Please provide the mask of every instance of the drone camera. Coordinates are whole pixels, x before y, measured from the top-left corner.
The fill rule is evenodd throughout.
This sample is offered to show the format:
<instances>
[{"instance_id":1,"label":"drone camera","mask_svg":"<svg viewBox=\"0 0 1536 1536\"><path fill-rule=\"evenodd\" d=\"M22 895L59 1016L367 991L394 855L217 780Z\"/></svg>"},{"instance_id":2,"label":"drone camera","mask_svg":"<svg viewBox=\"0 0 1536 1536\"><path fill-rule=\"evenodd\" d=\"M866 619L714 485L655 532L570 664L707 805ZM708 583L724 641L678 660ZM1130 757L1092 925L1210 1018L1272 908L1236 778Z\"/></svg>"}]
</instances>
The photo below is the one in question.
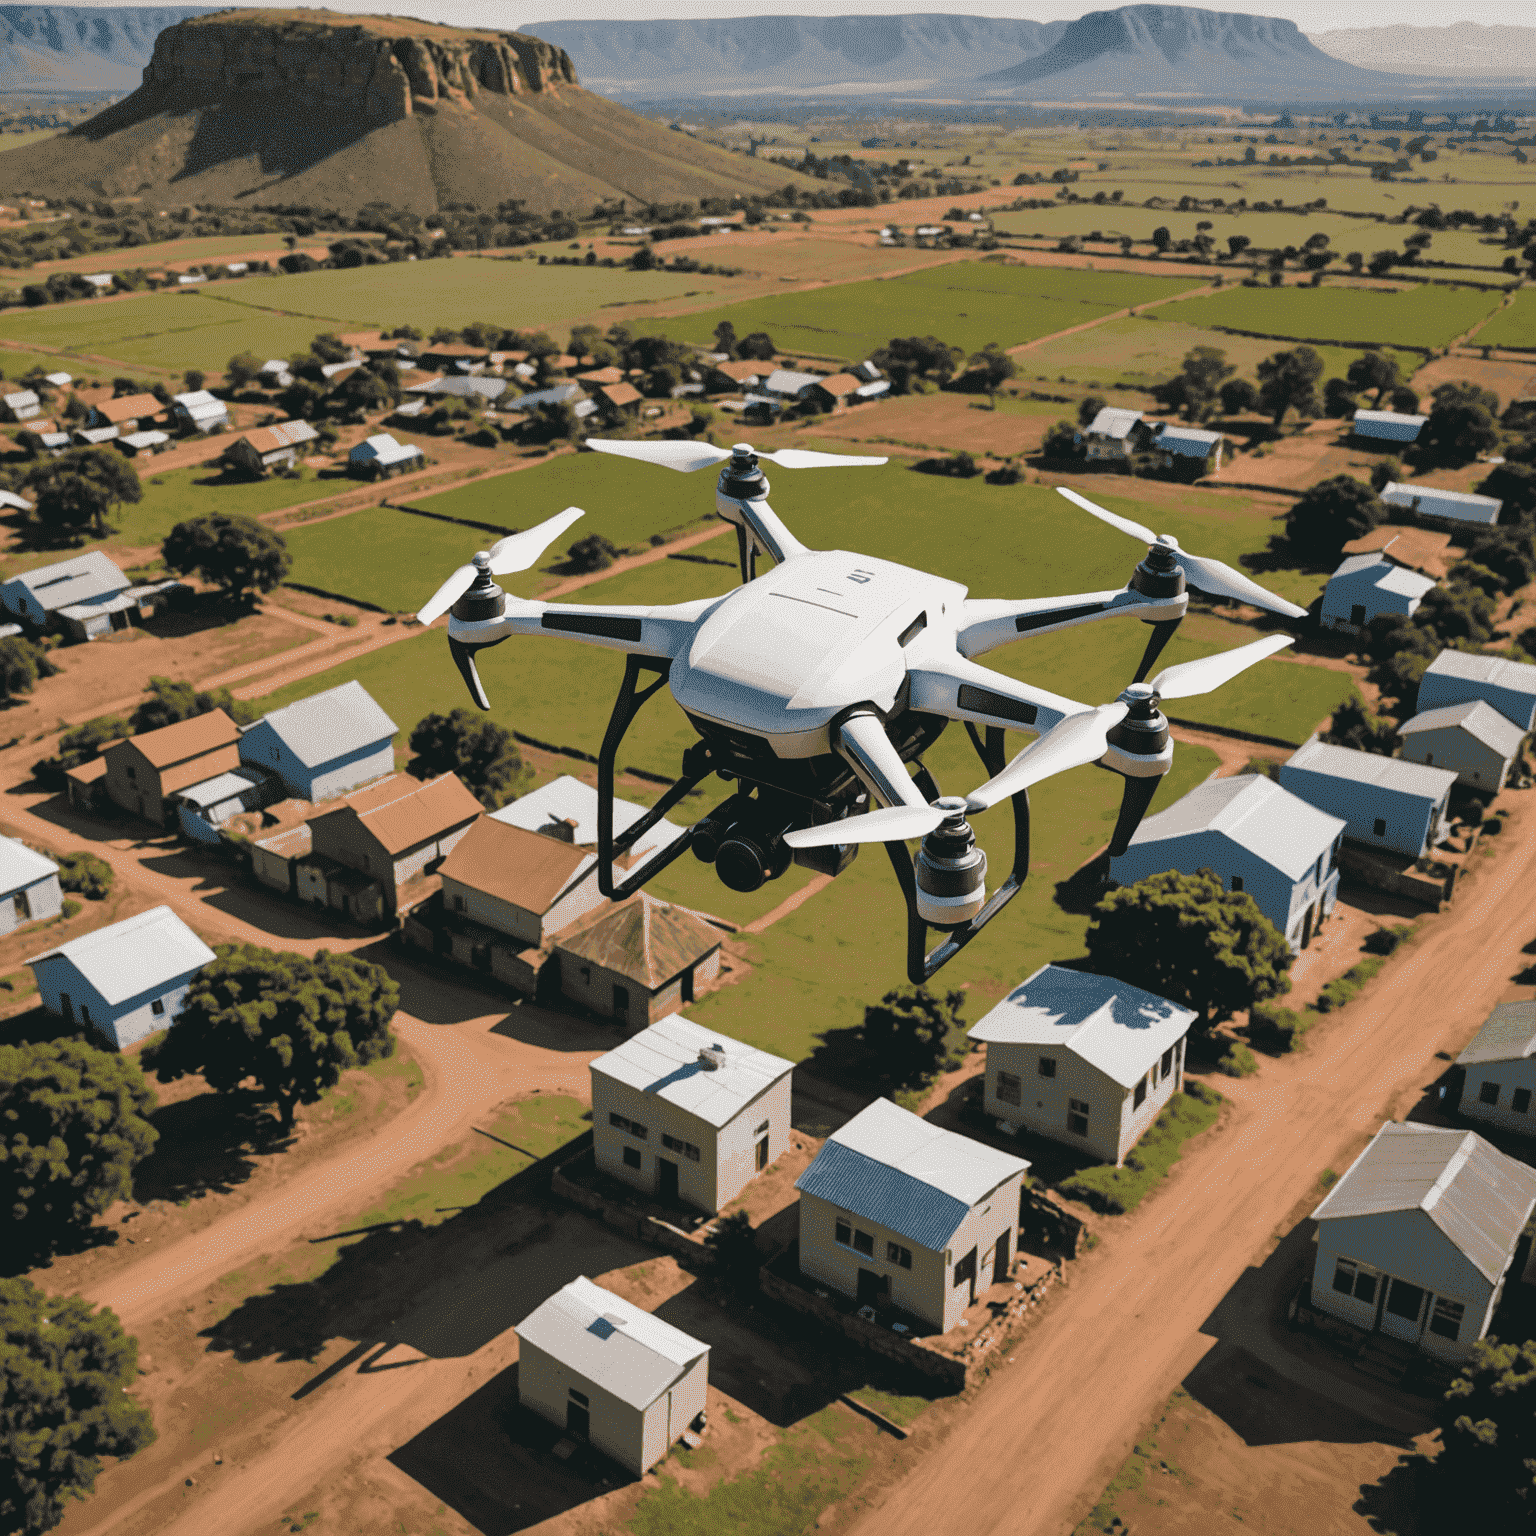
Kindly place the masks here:
<instances>
[{"instance_id":1,"label":"drone camera","mask_svg":"<svg viewBox=\"0 0 1536 1536\"><path fill-rule=\"evenodd\" d=\"M857 857L859 850L858 843L850 843L795 850L793 860L794 864L813 873L834 877L845 871Z\"/></svg>"},{"instance_id":2,"label":"drone camera","mask_svg":"<svg viewBox=\"0 0 1536 1536\"><path fill-rule=\"evenodd\" d=\"M985 906L986 853L976 845L974 834L965 816L966 802L955 797L937 800L936 807L947 811L946 819L922 840L915 863L917 913L929 926L940 929L960 929L969 923Z\"/></svg>"},{"instance_id":3,"label":"drone camera","mask_svg":"<svg viewBox=\"0 0 1536 1536\"><path fill-rule=\"evenodd\" d=\"M738 793L731 796L695 826L691 847L699 862L710 864L715 862L721 847L743 816L749 814L753 803L749 794Z\"/></svg>"},{"instance_id":4,"label":"drone camera","mask_svg":"<svg viewBox=\"0 0 1536 1536\"><path fill-rule=\"evenodd\" d=\"M729 888L747 894L785 873L793 860L793 851L783 842L784 834L797 825L800 818L786 801L754 798L744 792L733 795L696 827L691 846L701 862L713 863L720 880Z\"/></svg>"}]
</instances>

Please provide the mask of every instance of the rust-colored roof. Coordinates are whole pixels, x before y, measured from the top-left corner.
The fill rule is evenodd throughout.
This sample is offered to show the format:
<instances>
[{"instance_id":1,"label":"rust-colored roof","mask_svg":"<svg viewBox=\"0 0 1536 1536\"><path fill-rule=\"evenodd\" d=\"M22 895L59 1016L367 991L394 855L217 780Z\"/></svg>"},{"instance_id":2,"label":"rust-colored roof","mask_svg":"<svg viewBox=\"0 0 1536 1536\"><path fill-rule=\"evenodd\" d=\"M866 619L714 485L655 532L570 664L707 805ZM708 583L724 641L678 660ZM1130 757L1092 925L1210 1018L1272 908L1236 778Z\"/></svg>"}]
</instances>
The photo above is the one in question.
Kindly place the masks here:
<instances>
[{"instance_id":1,"label":"rust-colored roof","mask_svg":"<svg viewBox=\"0 0 1536 1536\"><path fill-rule=\"evenodd\" d=\"M1442 578L1448 573L1447 551L1452 535L1423 528L1383 524L1360 538L1343 545L1343 554L1348 555L1382 552L1393 562L1431 577Z\"/></svg>"},{"instance_id":2,"label":"rust-colored roof","mask_svg":"<svg viewBox=\"0 0 1536 1536\"><path fill-rule=\"evenodd\" d=\"M568 371L578 366L579 361L575 356L568 354L560 354L546 358L550 367Z\"/></svg>"},{"instance_id":3,"label":"rust-colored roof","mask_svg":"<svg viewBox=\"0 0 1536 1536\"><path fill-rule=\"evenodd\" d=\"M612 406L620 407L640 401L643 397L635 387L628 383L617 383L599 388L596 392Z\"/></svg>"},{"instance_id":4,"label":"rust-colored roof","mask_svg":"<svg viewBox=\"0 0 1536 1536\"><path fill-rule=\"evenodd\" d=\"M161 794L168 795L240 767L238 745L230 744L160 771Z\"/></svg>"},{"instance_id":5,"label":"rust-colored roof","mask_svg":"<svg viewBox=\"0 0 1536 1536\"><path fill-rule=\"evenodd\" d=\"M79 785L86 786L99 780L106 774L108 766L104 758L99 756L65 772L65 777Z\"/></svg>"},{"instance_id":6,"label":"rust-colored roof","mask_svg":"<svg viewBox=\"0 0 1536 1536\"><path fill-rule=\"evenodd\" d=\"M559 840L487 817L472 827L458 843L440 868L440 875L536 915L546 913L583 865L592 858L590 851Z\"/></svg>"},{"instance_id":7,"label":"rust-colored roof","mask_svg":"<svg viewBox=\"0 0 1536 1536\"><path fill-rule=\"evenodd\" d=\"M589 925L568 933L556 941L557 949L633 980L654 991L720 946L722 936L688 909L666 904L643 891Z\"/></svg>"},{"instance_id":8,"label":"rust-colored roof","mask_svg":"<svg viewBox=\"0 0 1536 1536\"><path fill-rule=\"evenodd\" d=\"M95 408L109 423L116 424L149 416L158 415L164 408L154 394L142 393L100 402Z\"/></svg>"},{"instance_id":9,"label":"rust-colored roof","mask_svg":"<svg viewBox=\"0 0 1536 1536\"><path fill-rule=\"evenodd\" d=\"M861 386L862 380L849 373L840 373L819 380L816 386L834 397L841 397L851 394Z\"/></svg>"},{"instance_id":10,"label":"rust-colored roof","mask_svg":"<svg viewBox=\"0 0 1536 1536\"><path fill-rule=\"evenodd\" d=\"M421 349L421 356L456 358L481 359L489 357L489 348L461 343L435 343L424 345Z\"/></svg>"},{"instance_id":11,"label":"rust-colored roof","mask_svg":"<svg viewBox=\"0 0 1536 1536\"><path fill-rule=\"evenodd\" d=\"M335 339L344 346L364 350L379 345L383 338L378 330L373 331L351 332L338 334Z\"/></svg>"},{"instance_id":12,"label":"rust-colored roof","mask_svg":"<svg viewBox=\"0 0 1536 1536\"><path fill-rule=\"evenodd\" d=\"M219 708L165 727L135 736L128 742L153 766L161 770L237 743L240 732L232 720ZM204 777L223 769L215 769Z\"/></svg>"},{"instance_id":13,"label":"rust-colored roof","mask_svg":"<svg viewBox=\"0 0 1536 1536\"><path fill-rule=\"evenodd\" d=\"M580 381L595 385L608 385L622 382L625 376L623 370L615 366L608 366L581 373L577 376Z\"/></svg>"},{"instance_id":14,"label":"rust-colored roof","mask_svg":"<svg viewBox=\"0 0 1536 1536\"><path fill-rule=\"evenodd\" d=\"M318 432L307 421L294 420L254 429L243 434L242 438L259 456L289 447L317 440Z\"/></svg>"},{"instance_id":15,"label":"rust-colored roof","mask_svg":"<svg viewBox=\"0 0 1536 1536\"><path fill-rule=\"evenodd\" d=\"M753 378L760 377L774 368L773 363L757 361L726 361L712 366L712 371L721 374L737 383L744 383Z\"/></svg>"},{"instance_id":16,"label":"rust-colored roof","mask_svg":"<svg viewBox=\"0 0 1536 1536\"><path fill-rule=\"evenodd\" d=\"M424 783L399 773L349 797L333 815L354 814L391 856L426 842L479 816L483 808L454 773Z\"/></svg>"}]
</instances>

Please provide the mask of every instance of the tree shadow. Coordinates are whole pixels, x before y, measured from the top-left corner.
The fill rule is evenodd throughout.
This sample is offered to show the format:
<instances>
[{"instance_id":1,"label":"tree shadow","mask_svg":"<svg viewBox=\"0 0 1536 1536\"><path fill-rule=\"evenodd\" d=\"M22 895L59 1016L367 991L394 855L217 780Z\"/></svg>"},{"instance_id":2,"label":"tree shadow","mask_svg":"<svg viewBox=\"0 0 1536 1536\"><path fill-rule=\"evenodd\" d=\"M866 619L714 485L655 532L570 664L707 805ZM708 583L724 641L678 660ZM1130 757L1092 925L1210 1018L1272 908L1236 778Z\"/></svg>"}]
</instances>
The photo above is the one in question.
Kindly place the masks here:
<instances>
[{"instance_id":1,"label":"tree shadow","mask_svg":"<svg viewBox=\"0 0 1536 1536\"><path fill-rule=\"evenodd\" d=\"M1458 1519L1448 1520L1441 1509L1433 1483L1432 1463L1420 1453L1412 1452L1400 1456L1396 1465L1375 1483L1360 1485L1360 1496L1352 1507L1379 1536L1451 1536L1467 1528L1464 1510ZM1497 1536L1484 1525L1480 1536Z\"/></svg>"},{"instance_id":2,"label":"tree shadow","mask_svg":"<svg viewBox=\"0 0 1536 1536\"><path fill-rule=\"evenodd\" d=\"M284 1132L271 1110L243 1094L220 1094L210 1091L159 1108L149 1117L160 1137L155 1149L134 1171L134 1197L142 1203L157 1200L179 1203L214 1193L229 1193L256 1173L258 1156L287 1150L294 1142L293 1134Z\"/></svg>"},{"instance_id":3,"label":"tree shadow","mask_svg":"<svg viewBox=\"0 0 1536 1536\"><path fill-rule=\"evenodd\" d=\"M169 640L187 637L225 626L244 615L247 610L234 606L221 591L184 593L177 601L149 619L139 620L139 627L146 633L156 638Z\"/></svg>"},{"instance_id":4,"label":"tree shadow","mask_svg":"<svg viewBox=\"0 0 1536 1536\"><path fill-rule=\"evenodd\" d=\"M1081 866L1065 880L1057 882L1054 888L1054 901L1063 911L1076 915L1088 915L1106 892L1111 860L1106 849Z\"/></svg>"}]
</instances>

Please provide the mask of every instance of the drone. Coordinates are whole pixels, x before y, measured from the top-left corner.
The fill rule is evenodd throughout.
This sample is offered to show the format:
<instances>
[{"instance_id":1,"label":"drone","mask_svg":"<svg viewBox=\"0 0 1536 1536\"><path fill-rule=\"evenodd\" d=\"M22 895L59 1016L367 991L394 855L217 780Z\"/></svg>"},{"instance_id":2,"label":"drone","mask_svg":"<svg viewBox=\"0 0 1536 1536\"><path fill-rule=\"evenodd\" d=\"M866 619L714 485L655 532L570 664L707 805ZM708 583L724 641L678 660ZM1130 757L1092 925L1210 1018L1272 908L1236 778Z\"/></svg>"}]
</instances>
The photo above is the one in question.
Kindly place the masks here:
<instances>
[{"instance_id":1,"label":"drone","mask_svg":"<svg viewBox=\"0 0 1536 1536\"><path fill-rule=\"evenodd\" d=\"M752 892L795 865L832 877L845 871L865 843L881 843L890 859L908 910L907 971L913 984L925 983L1014 898L1029 872L1029 788L1052 775L1092 763L1125 779L1110 853L1124 853L1172 762L1173 746L1160 702L1208 693L1294 641L1284 633L1148 674L1187 613L1189 588L1294 618L1306 613L1220 561L1189 554L1178 543L1060 486L1059 494L1147 548L1123 589L1055 597L973 600L959 583L877 557L806 547L771 509L764 462L789 470L884 465L885 458L678 441L587 440L590 449L688 473L720 465L714 511L735 527L742 585L721 596L654 607L546 603L506 594L493 578L528 569L584 512L575 506L474 556L442 585L417 616L426 625L449 612L449 651L477 705L490 709L474 656L515 636L558 635L624 654L626 671L599 754L598 877L604 896L624 900L690 848L733 891ZM1012 641L1118 617L1140 619L1152 631L1134 677L1115 701L1091 707L989 669L975 659ZM643 818L615 837L613 810L616 754L638 710L665 684L699 737L683 754L681 775ZM620 881L613 862L712 774L736 788L724 801ZM964 797L942 794L922 758L951 722L963 722L988 778ZM1007 878L988 896L986 858L969 821L1005 800L1013 807L1015 853ZM1008 730L1037 733L1010 761L1003 748ZM943 936L928 952L929 929ZM758 575L759 554L773 565Z\"/></svg>"}]
</instances>

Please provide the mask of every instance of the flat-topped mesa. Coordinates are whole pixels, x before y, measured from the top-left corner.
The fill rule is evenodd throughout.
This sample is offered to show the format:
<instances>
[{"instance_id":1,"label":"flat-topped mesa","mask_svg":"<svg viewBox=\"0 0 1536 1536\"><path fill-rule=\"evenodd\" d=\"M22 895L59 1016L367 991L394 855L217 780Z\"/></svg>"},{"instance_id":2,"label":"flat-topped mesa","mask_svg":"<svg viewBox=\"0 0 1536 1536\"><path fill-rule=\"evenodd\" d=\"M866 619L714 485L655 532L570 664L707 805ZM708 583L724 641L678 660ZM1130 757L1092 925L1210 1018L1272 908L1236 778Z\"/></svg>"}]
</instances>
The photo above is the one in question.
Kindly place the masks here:
<instances>
[{"instance_id":1,"label":"flat-topped mesa","mask_svg":"<svg viewBox=\"0 0 1536 1536\"><path fill-rule=\"evenodd\" d=\"M468 31L392 18L369 19L364 25L326 12L270 13L236 11L194 19L166 29L158 37L140 94L183 110L240 96L298 96L308 108L340 111L370 125L388 124L449 99L464 103L481 93L558 95L561 86L578 84L571 60L562 49L524 34Z\"/></svg>"}]
</instances>

